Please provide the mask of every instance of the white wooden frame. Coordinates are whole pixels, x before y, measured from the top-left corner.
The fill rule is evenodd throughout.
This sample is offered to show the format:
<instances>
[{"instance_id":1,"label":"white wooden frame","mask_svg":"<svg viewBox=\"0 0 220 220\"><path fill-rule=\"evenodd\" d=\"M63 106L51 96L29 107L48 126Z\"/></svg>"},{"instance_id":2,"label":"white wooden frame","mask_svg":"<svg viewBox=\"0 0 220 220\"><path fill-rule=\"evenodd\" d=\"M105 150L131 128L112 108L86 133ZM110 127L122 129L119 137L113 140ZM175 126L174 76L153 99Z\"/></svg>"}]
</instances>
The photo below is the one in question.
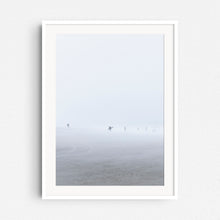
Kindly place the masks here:
<instances>
[{"instance_id":1,"label":"white wooden frame","mask_svg":"<svg viewBox=\"0 0 220 220\"><path fill-rule=\"evenodd\" d=\"M178 68L177 64L178 58L178 35L178 23L175 21L43 21L42 26L42 198L45 199L177 199L177 181L178 165L177 161L178 153L178 132L178 74L177 72ZM97 28L101 25L108 32L109 26L113 27L111 31L118 27L124 27L125 33L131 26L131 32L135 30L140 32L143 26L144 33L152 32L165 34L166 41L165 46L165 74L165 83L165 92L170 96L165 101L164 109L168 110L165 112L172 112L172 119L170 114L167 119L172 122L167 122L164 126L170 134L167 150L169 151L167 155L165 150L165 159L168 154L169 161L164 165L172 164L172 170L168 170L170 177L167 189L165 184L161 189L156 186L56 186L54 179L55 173L54 166L55 162L54 151L55 146L55 108L54 104L56 95L55 88L56 73L54 58L56 51L54 44L54 38L58 32L67 33L73 32L76 27L83 27L81 31L87 33L87 26L92 32L96 28L99 34L101 30ZM106 194L107 191L111 193ZM166 177L166 168L165 175Z\"/></svg>"}]
</instances>

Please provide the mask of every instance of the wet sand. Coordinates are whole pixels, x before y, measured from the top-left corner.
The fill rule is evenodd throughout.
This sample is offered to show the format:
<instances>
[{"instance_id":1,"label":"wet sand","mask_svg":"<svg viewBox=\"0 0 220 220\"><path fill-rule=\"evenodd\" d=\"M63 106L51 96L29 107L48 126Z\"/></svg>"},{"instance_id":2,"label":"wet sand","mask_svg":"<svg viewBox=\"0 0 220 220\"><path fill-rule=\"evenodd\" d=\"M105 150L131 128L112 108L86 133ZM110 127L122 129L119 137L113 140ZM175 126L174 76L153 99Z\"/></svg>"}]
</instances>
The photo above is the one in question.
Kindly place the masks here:
<instances>
[{"instance_id":1,"label":"wet sand","mask_svg":"<svg viewBox=\"0 0 220 220\"><path fill-rule=\"evenodd\" d=\"M150 133L144 130L132 131L120 129L117 129L110 131L103 129L85 129L63 128L57 128L56 147L56 184L59 185L164 185L164 175L163 142L162 134L156 132L154 133Z\"/></svg>"}]
</instances>

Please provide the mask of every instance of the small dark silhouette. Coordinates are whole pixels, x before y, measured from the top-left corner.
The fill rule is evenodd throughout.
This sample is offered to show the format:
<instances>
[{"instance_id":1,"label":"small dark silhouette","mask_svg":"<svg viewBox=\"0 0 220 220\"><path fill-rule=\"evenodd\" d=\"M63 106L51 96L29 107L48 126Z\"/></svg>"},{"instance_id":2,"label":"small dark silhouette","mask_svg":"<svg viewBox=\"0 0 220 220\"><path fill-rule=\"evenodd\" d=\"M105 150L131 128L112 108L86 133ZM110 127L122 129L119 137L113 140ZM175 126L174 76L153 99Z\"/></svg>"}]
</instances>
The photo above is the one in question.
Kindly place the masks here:
<instances>
[{"instance_id":1,"label":"small dark silhouette","mask_svg":"<svg viewBox=\"0 0 220 220\"><path fill-rule=\"evenodd\" d=\"M109 125L108 130L111 131L113 127L111 125L110 127Z\"/></svg>"},{"instance_id":2,"label":"small dark silhouette","mask_svg":"<svg viewBox=\"0 0 220 220\"><path fill-rule=\"evenodd\" d=\"M124 127L124 131L126 131L126 127Z\"/></svg>"},{"instance_id":3,"label":"small dark silhouette","mask_svg":"<svg viewBox=\"0 0 220 220\"><path fill-rule=\"evenodd\" d=\"M68 129L70 126L70 124L68 122L67 125Z\"/></svg>"}]
</instances>

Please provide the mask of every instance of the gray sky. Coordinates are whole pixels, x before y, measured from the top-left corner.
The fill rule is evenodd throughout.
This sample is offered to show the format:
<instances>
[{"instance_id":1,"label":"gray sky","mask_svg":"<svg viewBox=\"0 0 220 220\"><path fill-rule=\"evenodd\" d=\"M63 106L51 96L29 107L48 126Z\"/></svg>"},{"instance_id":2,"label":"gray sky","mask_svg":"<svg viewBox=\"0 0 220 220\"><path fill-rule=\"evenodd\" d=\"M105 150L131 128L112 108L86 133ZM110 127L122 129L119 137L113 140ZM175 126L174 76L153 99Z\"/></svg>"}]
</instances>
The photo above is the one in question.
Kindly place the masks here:
<instances>
[{"instance_id":1,"label":"gray sky","mask_svg":"<svg viewBox=\"0 0 220 220\"><path fill-rule=\"evenodd\" d=\"M73 127L108 126L108 125L123 126L136 126L163 125L163 35L93 35L58 35L56 44L57 48L56 63L57 67L56 74L56 109L57 113L56 118L57 122L57 126L65 126L68 122Z\"/></svg>"}]
</instances>

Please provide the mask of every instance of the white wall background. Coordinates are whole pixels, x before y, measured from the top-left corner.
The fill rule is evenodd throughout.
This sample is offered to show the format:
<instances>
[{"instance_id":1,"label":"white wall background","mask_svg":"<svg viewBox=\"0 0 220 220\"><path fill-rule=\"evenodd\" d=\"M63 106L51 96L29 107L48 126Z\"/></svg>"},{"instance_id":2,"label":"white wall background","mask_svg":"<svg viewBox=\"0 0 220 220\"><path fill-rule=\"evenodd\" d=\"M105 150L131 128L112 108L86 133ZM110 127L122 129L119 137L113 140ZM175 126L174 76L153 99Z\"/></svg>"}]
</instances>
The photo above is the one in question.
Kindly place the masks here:
<instances>
[{"instance_id":1,"label":"white wall background","mask_svg":"<svg viewBox=\"0 0 220 220\"><path fill-rule=\"evenodd\" d=\"M109 1L97 0L43 0L33 1L23 0L15 1L9 0L0 2L0 141L0 219L25 219L66 219L121 219L149 219L153 220L162 219L177 220L187 219L205 220L220 219L220 154L220 15L219 10L220 4L218 0L201 1L197 0L151 0L113 0ZM40 25L42 19L174 19L179 20L180 32L179 99L179 199L175 201L41 201L41 192L41 32Z\"/></svg>"}]
</instances>

